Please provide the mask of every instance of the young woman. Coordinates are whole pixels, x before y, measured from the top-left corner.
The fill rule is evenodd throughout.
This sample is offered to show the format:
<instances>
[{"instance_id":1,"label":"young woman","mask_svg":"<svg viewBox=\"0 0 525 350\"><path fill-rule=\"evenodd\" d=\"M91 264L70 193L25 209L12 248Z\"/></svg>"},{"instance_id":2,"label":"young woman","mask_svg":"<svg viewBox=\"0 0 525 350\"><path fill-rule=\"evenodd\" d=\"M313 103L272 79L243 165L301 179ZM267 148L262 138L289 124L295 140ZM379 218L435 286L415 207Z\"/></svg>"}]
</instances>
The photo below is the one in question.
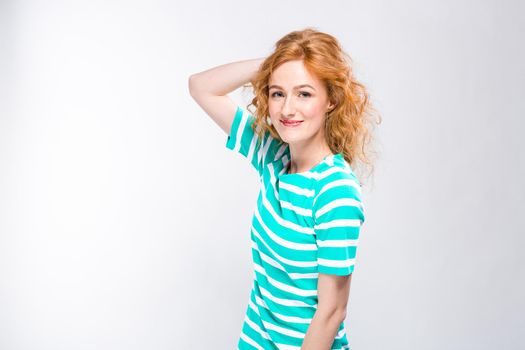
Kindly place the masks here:
<instances>
[{"instance_id":1,"label":"young woman","mask_svg":"<svg viewBox=\"0 0 525 350\"><path fill-rule=\"evenodd\" d=\"M192 75L189 80L190 94L203 109L227 134L226 147L237 152L247 159L260 175L261 188L252 222L251 233L254 280L237 349L299 349L303 350L350 349L344 323L346 315L351 277L354 269L360 229L365 219L361 191L361 183L354 170L358 161L370 167L371 163L365 147L371 139L370 127L374 114L365 87L353 77L349 58L334 37L311 28L290 33L279 40L274 51L269 57L229 63ZM257 108L252 114L225 95L250 81L255 95L251 104Z\"/></svg>"}]
</instances>

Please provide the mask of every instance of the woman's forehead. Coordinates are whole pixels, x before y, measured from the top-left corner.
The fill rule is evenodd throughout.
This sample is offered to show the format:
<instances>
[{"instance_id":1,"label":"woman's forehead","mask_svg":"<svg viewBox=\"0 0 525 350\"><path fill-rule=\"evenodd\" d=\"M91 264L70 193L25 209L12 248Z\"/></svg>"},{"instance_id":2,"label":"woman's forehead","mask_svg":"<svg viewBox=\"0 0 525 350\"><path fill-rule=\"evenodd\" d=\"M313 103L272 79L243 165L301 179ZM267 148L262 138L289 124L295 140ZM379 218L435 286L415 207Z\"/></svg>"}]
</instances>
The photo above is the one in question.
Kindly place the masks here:
<instances>
[{"instance_id":1,"label":"woman's forehead","mask_svg":"<svg viewBox=\"0 0 525 350\"><path fill-rule=\"evenodd\" d=\"M269 79L269 86L284 89L294 89L308 87L308 85L315 90L318 90L321 85L321 81L307 70L302 61L289 61L282 64L274 70Z\"/></svg>"}]
</instances>

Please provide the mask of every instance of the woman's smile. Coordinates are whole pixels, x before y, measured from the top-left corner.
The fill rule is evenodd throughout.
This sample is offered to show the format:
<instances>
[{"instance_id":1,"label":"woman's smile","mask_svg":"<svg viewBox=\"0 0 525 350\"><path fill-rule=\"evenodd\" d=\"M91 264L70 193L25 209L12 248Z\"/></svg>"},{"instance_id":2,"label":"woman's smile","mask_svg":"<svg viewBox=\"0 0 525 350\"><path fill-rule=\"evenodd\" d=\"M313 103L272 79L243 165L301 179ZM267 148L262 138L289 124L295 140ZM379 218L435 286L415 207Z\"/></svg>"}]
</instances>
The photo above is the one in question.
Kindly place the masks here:
<instances>
[{"instance_id":1,"label":"woman's smile","mask_svg":"<svg viewBox=\"0 0 525 350\"><path fill-rule=\"evenodd\" d=\"M280 119L281 123L282 124L287 127L296 127L303 122L301 121L288 121Z\"/></svg>"}]
</instances>

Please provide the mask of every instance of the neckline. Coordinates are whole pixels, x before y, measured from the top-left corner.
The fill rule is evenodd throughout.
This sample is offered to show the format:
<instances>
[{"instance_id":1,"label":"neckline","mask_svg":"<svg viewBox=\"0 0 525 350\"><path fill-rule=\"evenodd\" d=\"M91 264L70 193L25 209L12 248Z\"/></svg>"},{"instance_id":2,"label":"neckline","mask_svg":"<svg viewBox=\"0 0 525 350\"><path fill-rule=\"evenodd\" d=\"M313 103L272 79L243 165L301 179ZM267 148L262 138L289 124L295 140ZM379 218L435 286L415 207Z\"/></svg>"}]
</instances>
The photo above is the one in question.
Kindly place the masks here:
<instances>
[{"instance_id":1,"label":"neckline","mask_svg":"<svg viewBox=\"0 0 525 350\"><path fill-rule=\"evenodd\" d=\"M318 163L308 170L301 172L293 173L289 174L291 173L284 172L283 174L279 175L279 178L290 177L296 175L303 176L306 174L312 173L312 172L325 163L328 159L332 158L336 159L335 158L340 156L340 153L336 153L334 154L330 154L326 156L320 161ZM289 158L285 168L287 169L291 161L291 159Z\"/></svg>"}]
</instances>

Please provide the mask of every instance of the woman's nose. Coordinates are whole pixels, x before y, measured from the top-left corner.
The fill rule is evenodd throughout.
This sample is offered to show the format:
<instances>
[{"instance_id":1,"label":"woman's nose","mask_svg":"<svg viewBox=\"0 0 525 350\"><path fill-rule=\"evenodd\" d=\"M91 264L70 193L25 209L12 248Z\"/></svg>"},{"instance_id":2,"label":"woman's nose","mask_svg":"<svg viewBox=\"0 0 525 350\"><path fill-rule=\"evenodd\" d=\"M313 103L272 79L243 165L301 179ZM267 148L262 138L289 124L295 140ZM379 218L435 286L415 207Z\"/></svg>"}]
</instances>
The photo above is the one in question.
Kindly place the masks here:
<instances>
[{"instance_id":1,"label":"woman's nose","mask_svg":"<svg viewBox=\"0 0 525 350\"><path fill-rule=\"evenodd\" d=\"M293 116L295 112L292 99L289 97L287 97L283 103L281 111L282 116L284 117Z\"/></svg>"}]
</instances>

